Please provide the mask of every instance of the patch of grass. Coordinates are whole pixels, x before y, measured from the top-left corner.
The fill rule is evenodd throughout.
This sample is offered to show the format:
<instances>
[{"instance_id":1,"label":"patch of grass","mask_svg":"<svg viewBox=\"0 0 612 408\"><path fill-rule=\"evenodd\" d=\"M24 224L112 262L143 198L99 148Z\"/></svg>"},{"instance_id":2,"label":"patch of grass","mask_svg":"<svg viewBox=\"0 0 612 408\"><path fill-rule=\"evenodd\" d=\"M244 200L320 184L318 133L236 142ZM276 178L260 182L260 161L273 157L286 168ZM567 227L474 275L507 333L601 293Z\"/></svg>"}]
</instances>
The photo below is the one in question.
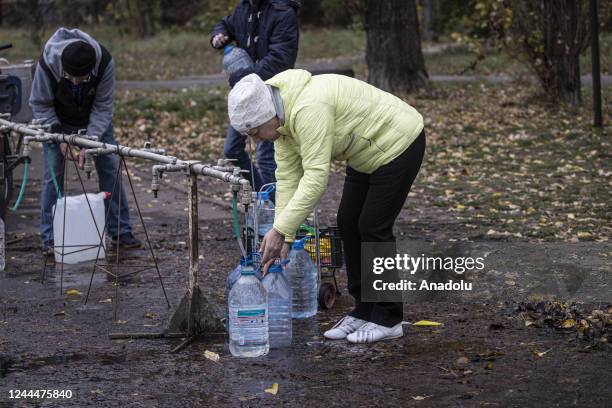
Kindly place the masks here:
<instances>
[{"instance_id":1,"label":"patch of grass","mask_svg":"<svg viewBox=\"0 0 612 408\"><path fill-rule=\"evenodd\" d=\"M116 60L117 79L130 80L147 80L170 79L185 76L194 76L220 73L222 53L210 46L208 34L188 31L165 30L153 37L143 39L119 34L112 27L97 26L82 28L108 48ZM299 60L355 55L364 52L365 37L363 32L344 29L314 29L310 30L302 30L300 38ZM0 37L5 42L13 42L14 48L3 52L0 56L16 62L25 59L35 59L39 57L45 42L55 30L49 29L38 32L22 29L12 28L10 29L0 29Z\"/></svg>"},{"instance_id":2,"label":"patch of grass","mask_svg":"<svg viewBox=\"0 0 612 408\"><path fill-rule=\"evenodd\" d=\"M468 69L477 61L477 55L463 48L457 48L455 49L449 49L441 53L429 54L425 54L425 62L427 71L431 75L460 75L463 71L465 75L499 75L506 74L521 75L529 72L528 67L519 61L507 55L491 51L485 53L485 58L477 62L473 69Z\"/></svg>"},{"instance_id":3,"label":"patch of grass","mask_svg":"<svg viewBox=\"0 0 612 408\"><path fill-rule=\"evenodd\" d=\"M122 143L140 147L146 140L152 142L154 146L166 148L169 154L192 158L208 157L213 151L217 157L222 149L227 123L227 90L223 87L204 90L172 90L151 92L147 91L122 91L117 94L114 119L117 138Z\"/></svg>"},{"instance_id":4,"label":"patch of grass","mask_svg":"<svg viewBox=\"0 0 612 408\"><path fill-rule=\"evenodd\" d=\"M511 56L506 53L493 50L489 50L484 53L484 59L478 62L474 68L466 71L465 75L505 75L518 76L531 74L530 67L526 62ZM428 73L434 75L448 75L457 74L469 67L476 61L477 55L464 48L447 49L444 53L426 54L425 60ZM610 75L612 67L612 33L606 32L600 34L600 63L602 75ZM581 75L591 74L591 52L589 48L580 58Z\"/></svg>"},{"instance_id":5,"label":"patch of grass","mask_svg":"<svg viewBox=\"0 0 612 408\"><path fill-rule=\"evenodd\" d=\"M329 28L312 28L314 29L302 30L300 37L299 53L298 60L302 61L320 58L325 58L348 57L365 53L366 39L365 32L360 30Z\"/></svg>"}]
</instances>

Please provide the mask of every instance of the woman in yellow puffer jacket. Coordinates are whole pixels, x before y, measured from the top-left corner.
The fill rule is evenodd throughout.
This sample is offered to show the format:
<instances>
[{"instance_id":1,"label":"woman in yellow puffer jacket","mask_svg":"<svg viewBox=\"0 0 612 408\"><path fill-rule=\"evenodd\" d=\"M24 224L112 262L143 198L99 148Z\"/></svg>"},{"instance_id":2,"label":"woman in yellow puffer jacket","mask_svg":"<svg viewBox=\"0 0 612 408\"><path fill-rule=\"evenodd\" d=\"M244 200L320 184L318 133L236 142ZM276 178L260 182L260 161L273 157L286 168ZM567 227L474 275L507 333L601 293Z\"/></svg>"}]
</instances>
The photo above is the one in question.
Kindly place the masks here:
<instances>
[{"instance_id":1,"label":"woman in yellow puffer jacket","mask_svg":"<svg viewBox=\"0 0 612 408\"><path fill-rule=\"evenodd\" d=\"M312 211L326 189L332 160L347 161L346 179L337 217L344 248L349 291L356 301L355 309L324 334L329 339L344 339L356 343L367 343L402 336L402 302L362 302L367 287L362 292L362 243L394 243L393 226L419 170L425 150L425 139L422 116L412 107L397 97L356 79L333 74L313 76L305 70L287 70L264 82L255 74L249 75L236 84L228 96L228 111L232 127L256 141L267 140L275 143L276 177L276 207L274 225L262 240L263 261L278 257L285 258L299 226ZM388 245L382 251L393 257Z\"/></svg>"}]
</instances>

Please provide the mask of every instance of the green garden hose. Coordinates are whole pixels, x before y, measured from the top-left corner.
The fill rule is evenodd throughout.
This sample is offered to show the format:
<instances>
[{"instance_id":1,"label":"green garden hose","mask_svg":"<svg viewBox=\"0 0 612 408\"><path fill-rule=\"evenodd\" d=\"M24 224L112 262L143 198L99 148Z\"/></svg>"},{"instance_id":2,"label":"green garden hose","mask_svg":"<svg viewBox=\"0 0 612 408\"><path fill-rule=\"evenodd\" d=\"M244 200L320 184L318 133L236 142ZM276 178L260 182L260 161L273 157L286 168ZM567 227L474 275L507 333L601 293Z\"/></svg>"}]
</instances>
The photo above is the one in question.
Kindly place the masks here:
<instances>
[{"instance_id":1,"label":"green garden hose","mask_svg":"<svg viewBox=\"0 0 612 408\"><path fill-rule=\"evenodd\" d=\"M59 188L59 187L54 169L54 163L49 148L47 148L47 162L50 169L51 178L55 188L57 196L60 200L63 196Z\"/></svg>"},{"instance_id":2,"label":"green garden hose","mask_svg":"<svg viewBox=\"0 0 612 408\"><path fill-rule=\"evenodd\" d=\"M27 158L24 164L24 170L23 177L20 190L16 201L14 205L10 210L15 212L18 208L23 197L25 190L29 174L30 160L28 159Z\"/></svg>"}]
</instances>

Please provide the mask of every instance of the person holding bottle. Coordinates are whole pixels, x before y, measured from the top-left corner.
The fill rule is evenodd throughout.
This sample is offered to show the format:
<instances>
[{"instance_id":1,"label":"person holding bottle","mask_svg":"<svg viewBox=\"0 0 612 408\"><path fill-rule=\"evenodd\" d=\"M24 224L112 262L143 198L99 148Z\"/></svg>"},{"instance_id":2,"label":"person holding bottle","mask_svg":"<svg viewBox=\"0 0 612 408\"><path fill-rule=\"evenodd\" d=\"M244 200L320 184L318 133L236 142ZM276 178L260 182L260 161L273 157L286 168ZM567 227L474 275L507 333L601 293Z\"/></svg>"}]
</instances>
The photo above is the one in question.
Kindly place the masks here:
<instances>
[{"instance_id":1,"label":"person holding bottle","mask_svg":"<svg viewBox=\"0 0 612 408\"><path fill-rule=\"evenodd\" d=\"M253 140L274 142L277 166L276 207L273 227L262 240L263 264L276 257L286 258L289 248L300 225L312 211L326 189L332 160L347 161L346 178L337 217L343 244L349 291L356 301L355 309L324 334L329 339L345 339L354 343L369 343L402 336L403 304L399 302L362 302L362 282L361 259L362 243L394 243L393 226L417 175L424 155L425 141L423 118L415 109L397 97L356 79L332 74L313 76L305 70L287 70L264 82L257 75L248 75L236 84L228 96L228 111L232 127Z\"/></svg>"},{"instance_id":2,"label":"person holding bottle","mask_svg":"<svg viewBox=\"0 0 612 408\"><path fill-rule=\"evenodd\" d=\"M235 40L238 48L245 49L253 62L252 66L240 69L229 76L229 83L231 87L245 76L254 73L265 81L280 72L294 67L298 50L299 32L297 14L300 4L300 0L242 0L231 15L225 16L213 29L211 35L211 44L214 48L221 49ZM257 142L256 153L257 167L253 166L246 150L246 138L229 125L223 152L227 158L236 160L236 165L245 170L253 171L254 189L259 190L264 184L275 182L274 144L268 141Z\"/></svg>"}]
</instances>

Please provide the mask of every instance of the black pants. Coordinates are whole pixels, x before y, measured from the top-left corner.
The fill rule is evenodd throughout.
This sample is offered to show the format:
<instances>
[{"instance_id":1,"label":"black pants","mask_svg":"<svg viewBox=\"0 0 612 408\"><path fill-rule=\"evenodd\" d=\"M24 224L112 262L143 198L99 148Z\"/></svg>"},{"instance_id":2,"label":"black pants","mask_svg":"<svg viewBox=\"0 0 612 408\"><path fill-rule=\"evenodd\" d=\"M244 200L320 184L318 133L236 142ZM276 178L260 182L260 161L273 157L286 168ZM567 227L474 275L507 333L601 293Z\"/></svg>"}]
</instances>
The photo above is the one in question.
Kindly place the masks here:
<instances>
[{"instance_id":1,"label":"black pants","mask_svg":"<svg viewBox=\"0 0 612 408\"><path fill-rule=\"evenodd\" d=\"M403 206L421 165L425 148L425 135L424 130L413 143L398 157L369 175L347 167L344 188L337 216L337 221L342 237L348 281L349 293L355 298L356 304L355 308L349 315L381 325L391 327L403 321L403 304L399 302L382 302L370 303L361 301L361 242L394 242L393 225Z\"/></svg>"}]
</instances>

